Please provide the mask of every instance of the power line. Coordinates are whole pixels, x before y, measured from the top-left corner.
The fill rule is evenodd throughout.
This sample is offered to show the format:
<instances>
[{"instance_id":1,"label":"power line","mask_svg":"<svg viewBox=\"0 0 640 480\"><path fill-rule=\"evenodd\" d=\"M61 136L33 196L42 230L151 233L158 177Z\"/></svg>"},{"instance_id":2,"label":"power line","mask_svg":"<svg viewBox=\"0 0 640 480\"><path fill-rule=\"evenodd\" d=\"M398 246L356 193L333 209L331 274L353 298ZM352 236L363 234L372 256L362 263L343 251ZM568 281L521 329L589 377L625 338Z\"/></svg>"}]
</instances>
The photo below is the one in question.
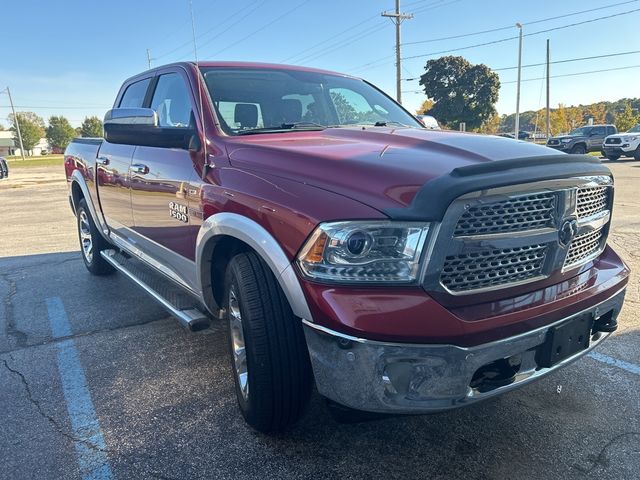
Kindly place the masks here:
<instances>
[{"instance_id":1,"label":"power line","mask_svg":"<svg viewBox=\"0 0 640 480\"><path fill-rule=\"evenodd\" d=\"M636 54L640 53L640 50L634 50L636 51L621 52L599 55L566 59L549 62L551 64L558 64L569 63L578 61L591 60L597 59L608 58L627 55ZM546 62L542 62L540 63L522 65L522 68L528 68L542 66L546 65ZM517 66L513 66L511 67L493 68L492 71L501 71L512 70L517 69ZM411 78L406 78L402 80L409 81L414 81L419 79L419 77L415 77Z\"/></svg>"},{"instance_id":2,"label":"power line","mask_svg":"<svg viewBox=\"0 0 640 480\"><path fill-rule=\"evenodd\" d=\"M14 105L15 108L19 108L42 109L89 109L87 110L93 109L104 108L108 109L112 106L82 106L84 107L76 106L69 106L65 105L61 106L44 106L22 105ZM9 106L5 105L0 105L0 108L9 108Z\"/></svg>"},{"instance_id":3,"label":"power line","mask_svg":"<svg viewBox=\"0 0 640 480\"><path fill-rule=\"evenodd\" d=\"M599 21L633 13L640 11L640 8L609 15L574 23L551 28L525 34L522 36L528 37L572 27L578 26ZM514 36L488 42L451 49L405 57L402 59L412 59L458 51L470 49L504 42L520 38L518 36Z\"/></svg>"},{"instance_id":4,"label":"power line","mask_svg":"<svg viewBox=\"0 0 640 480\"><path fill-rule=\"evenodd\" d=\"M640 68L640 65L631 65L627 66L619 67L612 68L570 73L569 74L553 75L548 78L557 78L578 76L592 74L624 70L632 69L636 68ZM522 79L521 82L535 81L542 80L547 77L538 77L536 78ZM404 90L403 93L415 93L413 94L425 93L421 90ZM509 81L505 82L501 82L501 85L508 84L516 83L516 81Z\"/></svg>"},{"instance_id":5,"label":"power line","mask_svg":"<svg viewBox=\"0 0 640 480\"><path fill-rule=\"evenodd\" d=\"M469 33L436 38L418 41L408 42L403 43L403 45L411 45L428 43L432 43L440 41L462 38L507 30L513 28L513 24L510 25ZM522 23L525 26L541 23L549 21L592 12L632 3L636 3L639 0L627 0L627 1L590 9L546 18Z\"/></svg>"}]
</instances>

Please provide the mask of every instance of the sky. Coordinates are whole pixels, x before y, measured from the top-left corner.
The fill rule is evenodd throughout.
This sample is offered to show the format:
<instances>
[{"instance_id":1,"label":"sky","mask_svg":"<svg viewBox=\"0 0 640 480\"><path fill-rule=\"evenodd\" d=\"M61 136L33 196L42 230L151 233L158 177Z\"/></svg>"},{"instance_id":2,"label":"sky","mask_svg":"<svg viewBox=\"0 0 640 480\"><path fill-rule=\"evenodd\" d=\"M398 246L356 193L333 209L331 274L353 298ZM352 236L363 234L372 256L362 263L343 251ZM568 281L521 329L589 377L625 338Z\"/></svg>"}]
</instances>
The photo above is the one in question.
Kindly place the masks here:
<instances>
[{"instance_id":1,"label":"sky","mask_svg":"<svg viewBox=\"0 0 640 480\"><path fill-rule=\"evenodd\" d=\"M52 115L64 115L77 127L87 115L102 116L109 109L123 80L146 69L149 48L153 66L194 58L189 0L111 0L107 2L60 0L53 2L23 0L2 3L3 26L0 48L0 91L9 85L17 111L33 111L46 119ZM402 24L402 56L403 78L418 78L427 60L445 55L461 55L473 63L483 63L495 70L517 66L518 51L516 22L524 24L523 65L545 63L546 39L550 39L552 61L640 51L640 0L539 0L535 2L492 0L402 0L400 9L415 16ZM192 0L199 59L254 61L297 64L362 76L395 97L394 30L391 20L380 16L382 11L394 9L394 0ZM575 105L629 97L640 97L640 52L603 58L551 64L552 77L599 70L609 71L551 79L551 105ZM544 107L544 65L522 68L521 111ZM498 70L502 84L497 109L501 115L515 112L517 69ZM414 111L425 98L416 80L403 80L403 105ZM10 110L6 93L0 93L0 123L7 128ZM472 45L494 42L477 48Z\"/></svg>"}]
</instances>

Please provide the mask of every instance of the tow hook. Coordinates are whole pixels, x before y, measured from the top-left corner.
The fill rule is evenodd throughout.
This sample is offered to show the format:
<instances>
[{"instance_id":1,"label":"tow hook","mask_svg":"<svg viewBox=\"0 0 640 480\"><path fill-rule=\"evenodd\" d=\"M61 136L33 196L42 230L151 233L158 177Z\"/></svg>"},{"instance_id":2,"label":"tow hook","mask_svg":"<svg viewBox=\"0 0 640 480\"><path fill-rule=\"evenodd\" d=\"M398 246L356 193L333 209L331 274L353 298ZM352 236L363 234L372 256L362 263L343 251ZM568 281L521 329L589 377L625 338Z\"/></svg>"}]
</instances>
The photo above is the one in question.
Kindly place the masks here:
<instances>
[{"instance_id":1,"label":"tow hook","mask_svg":"<svg viewBox=\"0 0 640 480\"><path fill-rule=\"evenodd\" d=\"M610 333L615 331L618 327L616 311L613 309L606 313L596 318L593 325L592 332L601 332ZM598 312L597 311L593 313L597 316Z\"/></svg>"}]
</instances>

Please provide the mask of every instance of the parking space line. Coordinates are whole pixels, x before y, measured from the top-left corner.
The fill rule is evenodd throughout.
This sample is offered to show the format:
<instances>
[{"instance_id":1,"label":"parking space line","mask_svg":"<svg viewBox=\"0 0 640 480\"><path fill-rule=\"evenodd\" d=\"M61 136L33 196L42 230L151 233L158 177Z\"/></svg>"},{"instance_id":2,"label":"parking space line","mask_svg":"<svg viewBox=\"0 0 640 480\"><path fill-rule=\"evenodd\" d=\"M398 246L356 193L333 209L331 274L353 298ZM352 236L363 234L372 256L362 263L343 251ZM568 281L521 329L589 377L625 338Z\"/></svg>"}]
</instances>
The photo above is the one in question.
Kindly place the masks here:
<instances>
[{"instance_id":1,"label":"parking space line","mask_svg":"<svg viewBox=\"0 0 640 480\"><path fill-rule=\"evenodd\" d=\"M638 365L624 361L596 352L592 352L587 355L596 360L606 364L620 368L629 372L640 376L640 365Z\"/></svg>"},{"instance_id":2,"label":"parking space line","mask_svg":"<svg viewBox=\"0 0 640 480\"><path fill-rule=\"evenodd\" d=\"M101 428L97 418L84 372L73 339L69 339L57 343L58 368L71 425L76 440L75 448L81 475L84 480L113 480L113 476L106 453L106 446ZM58 296L45 299L53 338L70 336L72 332L62 301Z\"/></svg>"}]
</instances>

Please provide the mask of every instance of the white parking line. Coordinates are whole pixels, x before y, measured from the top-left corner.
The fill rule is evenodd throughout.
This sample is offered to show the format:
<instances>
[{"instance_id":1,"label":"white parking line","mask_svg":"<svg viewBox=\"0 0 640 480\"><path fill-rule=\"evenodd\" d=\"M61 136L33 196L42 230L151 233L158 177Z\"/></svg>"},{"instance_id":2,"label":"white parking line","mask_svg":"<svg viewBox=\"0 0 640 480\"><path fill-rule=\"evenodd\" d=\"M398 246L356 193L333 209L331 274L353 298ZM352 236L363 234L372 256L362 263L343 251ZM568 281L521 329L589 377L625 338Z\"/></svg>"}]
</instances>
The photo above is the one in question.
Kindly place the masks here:
<instances>
[{"instance_id":1,"label":"white parking line","mask_svg":"<svg viewBox=\"0 0 640 480\"><path fill-rule=\"evenodd\" d=\"M91 398L86 379L73 339L69 339L57 343L58 353L58 368L71 425L76 440L75 448L81 475L84 480L112 480L114 477L108 462L104 437ZM72 333L71 328L60 297L46 298L47 310L52 333L54 338L69 337Z\"/></svg>"},{"instance_id":2,"label":"white parking line","mask_svg":"<svg viewBox=\"0 0 640 480\"><path fill-rule=\"evenodd\" d=\"M640 365L638 365L624 361L596 352L592 352L587 355L594 359L603 363L617 367L629 372L640 376Z\"/></svg>"}]
</instances>

